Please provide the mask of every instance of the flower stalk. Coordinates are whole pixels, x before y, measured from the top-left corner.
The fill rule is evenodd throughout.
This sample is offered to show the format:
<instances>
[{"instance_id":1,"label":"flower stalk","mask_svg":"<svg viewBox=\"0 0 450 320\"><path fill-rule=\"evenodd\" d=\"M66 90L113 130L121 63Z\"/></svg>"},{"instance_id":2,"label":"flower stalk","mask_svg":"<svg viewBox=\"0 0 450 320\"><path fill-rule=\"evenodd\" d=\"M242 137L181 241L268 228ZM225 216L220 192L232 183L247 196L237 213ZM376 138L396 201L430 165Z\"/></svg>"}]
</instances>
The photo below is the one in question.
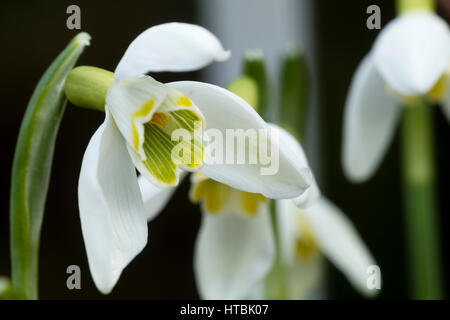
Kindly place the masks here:
<instances>
[{"instance_id":1,"label":"flower stalk","mask_svg":"<svg viewBox=\"0 0 450 320\"><path fill-rule=\"evenodd\" d=\"M72 70L67 77L64 90L69 101L76 106L95 110L104 111L106 95L109 88L114 80L114 74L111 72L100 68L88 66L80 66Z\"/></svg>"},{"instance_id":2,"label":"flower stalk","mask_svg":"<svg viewBox=\"0 0 450 320\"><path fill-rule=\"evenodd\" d=\"M435 168L432 113L430 105L423 101L416 105L405 108L402 127L402 153L404 200L405 214L409 255L409 261L411 268L411 280L414 299L443 299L441 260L440 253L437 208L435 190Z\"/></svg>"},{"instance_id":3,"label":"flower stalk","mask_svg":"<svg viewBox=\"0 0 450 320\"><path fill-rule=\"evenodd\" d=\"M276 252L274 265L267 277L266 284L268 289L266 299L275 300L285 300L288 298L287 283L287 279L286 268L283 262L281 238L279 232L280 231L277 214L276 205L276 201L271 201L270 208L270 213L273 236L275 241L275 248Z\"/></svg>"},{"instance_id":4,"label":"flower stalk","mask_svg":"<svg viewBox=\"0 0 450 320\"><path fill-rule=\"evenodd\" d=\"M434 11L436 6L435 0L397 0L397 12L400 14L413 10L421 10Z\"/></svg>"},{"instance_id":5,"label":"flower stalk","mask_svg":"<svg viewBox=\"0 0 450 320\"><path fill-rule=\"evenodd\" d=\"M85 46L89 44L90 36L84 32L75 37L54 61L47 70L40 80L31 98L21 125L13 162L10 199L10 223L12 278L14 293L19 299L38 299L38 258L40 234L48 188L55 142L67 101L64 95L63 86L66 77L77 61Z\"/></svg>"}]
</instances>

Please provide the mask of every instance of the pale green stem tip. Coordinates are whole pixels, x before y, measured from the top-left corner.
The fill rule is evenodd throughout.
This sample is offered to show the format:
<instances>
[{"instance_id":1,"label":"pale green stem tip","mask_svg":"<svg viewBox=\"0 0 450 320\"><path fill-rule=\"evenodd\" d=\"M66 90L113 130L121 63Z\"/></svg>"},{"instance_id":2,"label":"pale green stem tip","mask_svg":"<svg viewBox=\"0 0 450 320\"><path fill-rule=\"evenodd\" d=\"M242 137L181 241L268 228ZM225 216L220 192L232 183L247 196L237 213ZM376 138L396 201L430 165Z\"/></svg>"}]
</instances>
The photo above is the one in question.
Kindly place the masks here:
<instances>
[{"instance_id":1,"label":"pale green stem tip","mask_svg":"<svg viewBox=\"0 0 450 320\"><path fill-rule=\"evenodd\" d=\"M109 71L95 67L87 66L81 66L73 69L69 74L65 83L65 92L68 99L71 103L79 107L87 108L102 111L104 111L106 95L109 88L114 80L114 74Z\"/></svg>"},{"instance_id":2,"label":"pale green stem tip","mask_svg":"<svg viewBox=\"0 0 450 320\"><path fill-rule=\"evenodd\" d=\"M242 98L257 111L258 103L258 88L256 82L251 78L247 76L242 76L235 79L229 84L228 88L229 90Z\"/></svg>"},{"instance_id":3,"label":"pale green stem tip","mask_svg":"<svg viewBox=\"0 0 450 320\"><path fill-rule=\"evenodd\" d=\"M436 7L436 5L435 0L397 0L397 12L400 14L406 13L406 12L415 10L419 10L434 11Z\"/></svg>"},{"instance_id":4,"label":"pale green stem tip","mask_svg":"<svg viewBox=\"0 0 450 320\"><path fill-rule=\"evenodd\" d=\"M2 276L0 276L0 300L12 299L13 297L13 289L12 284L9 278Z\"/></svg>"}]
</instances>

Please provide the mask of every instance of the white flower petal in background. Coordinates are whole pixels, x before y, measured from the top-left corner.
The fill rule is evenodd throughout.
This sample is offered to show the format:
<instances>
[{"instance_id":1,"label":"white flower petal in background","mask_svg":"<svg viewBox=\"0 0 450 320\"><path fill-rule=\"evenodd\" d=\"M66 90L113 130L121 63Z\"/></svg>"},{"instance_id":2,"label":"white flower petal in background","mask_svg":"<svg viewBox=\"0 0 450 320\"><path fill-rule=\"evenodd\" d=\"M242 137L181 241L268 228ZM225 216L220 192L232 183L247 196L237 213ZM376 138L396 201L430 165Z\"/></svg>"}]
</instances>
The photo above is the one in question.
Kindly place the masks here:
<instances>
[{"instance_id":1,"label":"white flower petal in background","mask_svg":"<svg viewBox=\"0 0 450 320\"><path fill-rule=\"evenodd\" d=\"M202 298L207 299L246 299L254 297L256 287L271 269L275 256L275 250L268 205L261 203L258 214L249 216L240 215L233 211L225 211L218 214L204 213L196 244L194 256L194 269L198 289Z\"/></svg>"},{"instance_id":2,"label":"white flower petal in background","mask_svg":"<svg viewBox=\"0 0 450 320\"><path fill-rule=\"evenodd\" d=\"M373 296L378 293L378 290L369 290L367 287L368 274L367 273L368 267L376 264L372 256L351 222L337 207L323 197L315 203L305 210L305 214L314 231L315 238L322 252L347 278L352 285L360 292L366 296Z\"/></svg>"},{"instance_id":3,"label":"white flower petal in background","mask_svg":"<svg viewBox=\"0 0 450 320\"><path fill-rule=\"evenodd\" d=\"M326 280L325 260L322 254L318 254L305 261L297 259L291 267L286 269L289 276L289 290L288 295L291 300L303 300L320 299L322 296Z\"/></svg>"},{"instance_id":4,"label":"white flower petal in background","mask_svg":"<svg viewBox=\"0 0 450 320\"><path fill-rule=\"evenodd\" d=\"M229 57L230 53L224 49L221 43L211 32L200 26L184 23L166 23L149 28L138 36L130 45L118 65L115 71L115 75L116 79L120 80L133 77L151 72L160 72L167 71L180 72L197 70L209 64L214 61L221 61L225 60Z\"/></svg>"},{"instance_id":5,"label":"white flower petal in background","mask_svg":"<svg viewBox=\"0 0 450 320\"><path fill-rule=\"evenodd\" d=\"M378 167L384 155L392 140L401 112L401 108L399 102L393 94L388 92L384 81L376 69L371 55L367 55L360 65L352 81L344 112L343 150L342 159L344 171L347 177L351 180L357 182L361 182L369 178Z\"/></svg>"},{"instance_id":6,"label":"white flower petal in background","mask_svg":"<svg viewBox=\"0 0 450 320\"><path fill-rule=\"evenodd\" d=\"M87 148L83 159L79 181L78 192L81 225L91 273L97 287L102 293L106 294L110 292L116 283L122 271L135 256L143 249L147 242L147 224L144 207L137 180L135 169L128 154L125 141L121 135L107 109L106 111L106 119L93 136Z\"/></svg>"},{"instance_id":7,"label":"white flower petal in background","mask_svg":"<svg viewBox=\"0 0 450 320\"><path fill-rule=\"evenodd\" d=\"M425 11L416 11L404 14L395 19L383 28L374 45L373 52L375 64L385 80L396 92L406 96L414 96L426 94L438 81L449 65L450 59L450 35L449 28L446 22L436 14Z\"/></svg>"},{"instance_id":8,"label":"white flower petal in background","mask_svg":"<svg viewBox=\"0 0 450 320\"><path fill-rule=\"evenodd\" d=\"M237 189L253 193L260 193L269 198L275 199L280 198L293 198L299 196L307 190L312 181L312 176L310 171L301 160L296 158L289 150L284 143L271 139L271 143L279 146L279 155L278 170L272 175L261 175L261 165L239 164L209 164L205 161L204 166L198 171L206 176ZM206 119L206 130L213 129L220 131L225 140L226 134L225 129L252 129L256 130L263 129L270 131L270 127L247 102L225 89L205 83L189 81L171 82L168 85L182 92L196 104ZM225 142L223 148L224 161L227 151ZM206 153L209 145L205 145Z\"/></svg>"}]
</instances>

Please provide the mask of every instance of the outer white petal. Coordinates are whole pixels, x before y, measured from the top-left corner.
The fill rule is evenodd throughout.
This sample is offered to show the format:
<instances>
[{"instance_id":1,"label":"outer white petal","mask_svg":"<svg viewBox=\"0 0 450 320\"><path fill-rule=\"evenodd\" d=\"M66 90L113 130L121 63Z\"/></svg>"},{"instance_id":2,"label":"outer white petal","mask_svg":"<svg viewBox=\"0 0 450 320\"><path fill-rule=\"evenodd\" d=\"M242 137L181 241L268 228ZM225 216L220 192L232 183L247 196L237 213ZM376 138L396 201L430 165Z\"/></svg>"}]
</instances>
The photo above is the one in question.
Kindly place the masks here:
<instances>
[{"instance_id":1,"label":"outer white petal","mask_svg":"<svg viewBox=\"0 0 450 320\"><path fill-rule=\"evenodd\" d=\"M308 221L314 229L315 236L319 246L324 254L335 266L343 272L353 286L366 296L373 296L377 294L379 290L371 290L367 288L368 273L367 275L368 267L376 264L372 256L350 220L334 205L323 197L318 201L304 211Z\"/></svg>"},{"instance_id":2,"label":"outer white petal","mask_svg":"<svg viewBox=\"0 0 450 320\"><path fill-rule=\"evenodd\" d=\"M286 149L299 164L304 167L310 168L305 154L303 149L301 145L292 135L282 128L274 124L269 124L273 130L279 130L280 143L284 143ZM320 196L320 191L316 182L312 174L312 181L310 187L301 195L293 200L296 205L302 208L309 206L312 203Z\"/></svg>"},{"instance_id":3,"label":"outer white petal","mask_svg":"<svg viewBox=\"0 0 450 320\"><path fill-rule=\"evenodd\" d=\"M115 71L115 78L121 80L152 72L173 71L173 72L192 71L203 67L214 61L221 61L225 60L229 57L230 53L224 50L222 45L218 39L210 32L201 26L184 23L166 23L149 28L138 36L130 45L118 65Z\"/></svg>"},{"instance_id":4,"label":"outer white petal","mask_svg":"<svg viewBox=\"0 0 450 320\"><path fill-rule=\"evenodd\" d=\"M86 150L82 164L79 181L78 192L80 215L83 236L86 248L90 270L95 283L98 289L105 294L109 293L116 283L122 271L128 264L144 247L147 241L147 225L144 208L137 181L135 169L129 157L124 140L107 110L105 122L101 125L92 138Z\"/></svg>"},{"instance_id":5,"label":"outer white petal","mask_svg":"<svg viewBox=\"0 0 450 320\"><path fill-rule=\"evenodd\" d=\"M138 179L138 181L144 203L145 208L146 212L147 221L153 220L164 208L176 190L176 187L161 188L157 187L143 176L141 175ZM187 176L187 172L182 172L180 175L180 182Z\"/></svg>"},{"instance_id":6,"label":"outer white petal","mask_svg":"<svg viewBox=\"0 0 450 320\"><path fill-rule=\"evenodd\" d=\"M268 273L273 265L275 254L275 250L268 205L259 205L260 211L254 216L244 216L231 211L226 212L216 215L204 213L200 230L196 243L194 261L194 270L201 297L205 299L246 299L254 297L254 289Z\"/></svg>"},{"instance_id":7,"label":"outer white petal","mask_svg":"<svg viewBox=\"0 0 450 320\"><path fill-rule=\"evenodd\" d=\"M284 198L293 198L299 196L307 190L312 181L312 174L305 164L292 154L284 141L279 141L272 135L270 142L279 150L278 167L276 162L277 157L273 157L272 167L275 171L270 175L261 175L261 167L270 167L270 165L232 164L224 163L227 152L226 147L226 129L241 129L245 131L249 129L260 130L266 130L272 134L277 132L271 132L270 127L247 102L225 89L205 83L189 81L168 83L168 85L182 92L196 104L205 117L207 134L209 129L219 130L224 140L223 146L224 164L210 164L205 158L205 163L199 171L206 176L240 190L255 193L260 193L271 199ZM206 149L211 146L206 145Z\"/></svg>"},{"instance_id":8,"label":"outer white petal","mask_svg":"<svg viewBox=\"0 0 450 320\"><path fill-rule=\"evenodd\" d=\"M443 74L450 62L450 33L447 23L435 14L428 12L417 11L399 16L383 28L374 46L374 58L376 66L384 78L395 91L408 96L425 94L432 88Z\"/></svg>"},{"instance_id":9,"label":"outer white petal","mask_svg":"<svg viewBox=\"0 0 450 320\"><path fill-rule=\"evenodd\" d=\"M361 182L369 178L378 167L392 139L401 113L401 109L395 97L386 90L384 82L374 66L372 56L365 57L358 69L352 81L344 112L343 150L342 157L344 171L348 179L357 182Z\"/></svg>"}]
</instances>

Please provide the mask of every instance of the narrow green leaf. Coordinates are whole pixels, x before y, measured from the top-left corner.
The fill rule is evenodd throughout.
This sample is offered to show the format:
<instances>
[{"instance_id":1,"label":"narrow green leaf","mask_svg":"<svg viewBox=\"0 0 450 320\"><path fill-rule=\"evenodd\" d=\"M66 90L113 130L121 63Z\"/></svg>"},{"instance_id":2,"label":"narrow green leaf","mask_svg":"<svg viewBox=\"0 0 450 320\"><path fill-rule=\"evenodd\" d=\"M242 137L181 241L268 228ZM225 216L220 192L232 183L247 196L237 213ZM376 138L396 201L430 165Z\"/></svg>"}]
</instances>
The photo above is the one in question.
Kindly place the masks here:
<instances>
[{"instance_id":1,"label":"narrow green leaf","mask_svg":"<svg viewBox=\"0 0 450 320\"><path fill-rule=\"evenodd\" d=\"M80 33L75 37L53 62L41 78L29 102L20 130L15 152L12 171L10 206L10 225L11 247L12 277L14 291L20 299L38 299L38 253L41 227L51 168L54 148L57 134L65 108L66 100L63 90L66 77L75 64L85 46L89 44L90 36L85 33Z\"/></svg>"},{"instance_id":2,"label":"narrow green leaf","mask_svg":"<svg viewBox=\"0 0 450 320\"><path fill-rule=\"evenodd\" d=\"M285 55L282 62L281 75L281 92L280 117L280 125L292 134L299 140L303 139L305 131L307 111L309 100L309 78L306 61L302 52L296 50L290 49Z\"/></svg>"}]
</instances>

